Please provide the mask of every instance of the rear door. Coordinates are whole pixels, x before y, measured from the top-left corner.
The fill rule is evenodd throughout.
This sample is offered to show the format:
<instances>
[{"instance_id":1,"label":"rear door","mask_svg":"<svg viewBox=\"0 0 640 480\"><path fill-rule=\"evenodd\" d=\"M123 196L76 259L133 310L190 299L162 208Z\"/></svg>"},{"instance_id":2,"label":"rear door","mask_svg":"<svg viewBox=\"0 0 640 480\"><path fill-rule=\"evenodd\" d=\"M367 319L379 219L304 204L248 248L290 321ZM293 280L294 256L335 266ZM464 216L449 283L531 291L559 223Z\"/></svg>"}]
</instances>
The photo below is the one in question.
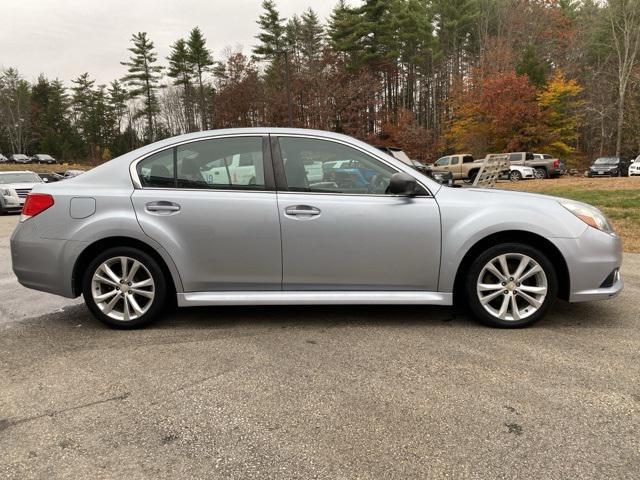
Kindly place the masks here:
<instances>
[{"instance_id":1,"label":"rear door","mask_svg":"<svg viewBox=\"0 0 640 480\"><path fill-rule=\"evenodd\" d=\"M280 290L282 277L280 228L268 136L235 136L211 138L183 144L152 155L136 163L136 172L141 188L135 188L132 199L138 220L145 233L163 246L176 263L186 292L232 290Z\"/></svg>"},{"instance_id":2,"label":"rear door","mask_svg":"<svg viewBox=\"0 0 640 480\"><path fill-rule=\"evenodd\" d=\"M434 199L425 188L421 196L411 198L386 194L390 178L397 170L382 160L345 143L321 138L283 135L273 139L274 164L278 188L278 207L282 232L283 290L400 290L437 291L440 251L440 222L439 209ZM320 182L310 179L306 167L310 161L326 163L348 159L359 180L350 182L331 175L331 169L325 169L327 175ZM362 185L362 178L367 179L367 185Z\"/></svg>"}]
</instances>

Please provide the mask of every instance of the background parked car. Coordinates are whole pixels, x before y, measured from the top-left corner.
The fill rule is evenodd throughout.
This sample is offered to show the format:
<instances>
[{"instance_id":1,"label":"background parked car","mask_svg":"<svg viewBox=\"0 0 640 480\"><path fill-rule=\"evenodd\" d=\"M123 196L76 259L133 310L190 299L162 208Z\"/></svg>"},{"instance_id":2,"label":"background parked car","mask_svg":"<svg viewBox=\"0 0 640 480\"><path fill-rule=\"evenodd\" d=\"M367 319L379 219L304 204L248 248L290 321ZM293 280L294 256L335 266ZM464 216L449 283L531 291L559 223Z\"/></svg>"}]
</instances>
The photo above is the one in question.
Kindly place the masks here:
<instances>
[{"instance_id":1,"label":"background parked car","mask_svg":"<svg viewBox=\"0 0 640 480\"><path fill-rule=\"evenodd\" d=\"M44 154L36 154L31 157L31 161L36 162L42 164L55 164L57 163L56 159L51 156L52 155Z\"/></svg>"},{"instance_id":2,"label":"background parked car","mask_svg":"<svg viewBox=\"0 0 640 480\"><path fill-rule=\"evenodd\" d=\"M630 165L628 169L628 176L636 176L640 175L640 155L638 155L635 159Z\"/></svg>"},{"instance_id":3,"label":"background parked car","mask_svg":"<svg viewBox=\"0 0 640 480\"><path fill-rule=\"evenodd\" d=\"M75 170L71 169L73 170L67 170L61 173L59 173L62 177L62 179L66 179L75 177L84 173L84 171L82 170Z\"/></svg>"},{"instance_id":4,"label":"background parked car","mask_svg":"<svg viewBox=\"0 0 640 480\"><path fill-rule=\"evenodd\" d=\"M535 179L535 171L533 168L524 166L516 165L510 165L510 170L508 174L504 173L501 175L501 179L507 179L513 181L519 181L525 179Z\"/></svg>"},{"instance_id":5,"label":"background parked car","mask_svg":"<svg viewBox=\"0 0 640 480\"><path fill-rule=\"evenodd\" d=\"M627 176L629 172L629 162L618 157L600 157L595 160L589 168L587 175L588 177L605 176Z\"/></svg>"},{"instance_id":6,"label":"background parked car","mask_svg":"<svg viewBox=\"0 0 640 480\"><path fill-rule=\"evenodd\" d=\"M0 163L8 163L9 161L9 159L2 154L0 152Z\"/></svg>"},{"instance_id":7,"label":"background parked car","mask_svg":"<svg viewBox=\"0 0 640 480\"><path fill-rule=\"evenodd\" d=\"M40 177L33 172L29 171L13 171L11 172L0 172L0 213L13 212L20 212L27 196L35 185L43 183Z\"/></svg>"},{"instance_id":8,"label":"background parked car","mask_svg":"<svg viewBox=\"0 0 640 480\"><path fill-rule=\"evenodd\" d=\"M56 173L38 173L38 175L45 183L49 183L59 181L65 178L61 175Z\"/></svg>"},{"instance_id":9,"label":"background parked car","mask_svg":"<svg viewBox=\"0 0 640 480\"><path fill-rule=\"evenodd\" d=\"M26 155L22 154L14 154L10 156L9 161L15 163L20 163L22 164L31 163L31 158Z\"/></svg>"}]
</instances>

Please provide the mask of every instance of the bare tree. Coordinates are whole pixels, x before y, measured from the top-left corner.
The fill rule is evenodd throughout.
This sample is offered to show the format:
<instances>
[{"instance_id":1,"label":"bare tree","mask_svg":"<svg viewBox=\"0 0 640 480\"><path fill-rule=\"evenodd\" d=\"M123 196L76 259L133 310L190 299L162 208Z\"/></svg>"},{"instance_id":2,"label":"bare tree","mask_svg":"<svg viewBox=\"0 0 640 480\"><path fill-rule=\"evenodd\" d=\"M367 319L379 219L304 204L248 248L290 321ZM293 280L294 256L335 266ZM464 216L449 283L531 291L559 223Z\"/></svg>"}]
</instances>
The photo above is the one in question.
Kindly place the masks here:
<instances>
[{"instance_id":1,"label":"bare tree","mask_svg":"<svg viewBox=\"0 0 640 480\"><path fill-rule=\"evenodd\" d=\"M640 0L610 0L607 8L618 64L618 104L616 150L616 156L620 156L624 123L625 100L629 79L632 73L638 51L640 47Z\"/></svg>"}]
</instances>

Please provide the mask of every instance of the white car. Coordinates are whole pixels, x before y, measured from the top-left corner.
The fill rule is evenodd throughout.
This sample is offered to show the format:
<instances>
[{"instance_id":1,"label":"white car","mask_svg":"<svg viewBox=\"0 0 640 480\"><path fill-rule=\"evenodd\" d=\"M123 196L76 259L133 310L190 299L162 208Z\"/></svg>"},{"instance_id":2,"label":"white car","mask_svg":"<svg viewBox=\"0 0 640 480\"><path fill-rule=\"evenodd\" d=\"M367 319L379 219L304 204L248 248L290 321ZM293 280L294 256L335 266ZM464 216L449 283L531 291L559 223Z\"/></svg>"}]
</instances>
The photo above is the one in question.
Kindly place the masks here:
<instances>
[{"instance_id":1,"label":"white car","mask_svg":"<svg viewBox=\"0 0 640 480\"><path fill-rule=\"evenodd\" d=\"M519 181L525 179L535 179L535 172L534 168L518 165L510 165L510 170L508 175L508 179L512 181Z\"/></svg>"},{"instance_id":2,"label":"white car","mask_svg":"<svg viewBox=\"0 0 640 480\"><path fill-rule=\"evenodd\" d=\"M640 155L638 155L634 161L630 164L628 171L628 175L629 177L634 176L640 176Z\"/></svg>"},{"instance_id":3,"label":"white car","mask_svg":"<svg viewBox=\"0 0 640 480\"><path fill-rule=\"evenodd\" d=\"M44 183L38 175L30 171L11 171L9 172L0 172L0 214L10 212L17 212L21 211L27 196L35 186Z\"/></svg>"}]
</instances>

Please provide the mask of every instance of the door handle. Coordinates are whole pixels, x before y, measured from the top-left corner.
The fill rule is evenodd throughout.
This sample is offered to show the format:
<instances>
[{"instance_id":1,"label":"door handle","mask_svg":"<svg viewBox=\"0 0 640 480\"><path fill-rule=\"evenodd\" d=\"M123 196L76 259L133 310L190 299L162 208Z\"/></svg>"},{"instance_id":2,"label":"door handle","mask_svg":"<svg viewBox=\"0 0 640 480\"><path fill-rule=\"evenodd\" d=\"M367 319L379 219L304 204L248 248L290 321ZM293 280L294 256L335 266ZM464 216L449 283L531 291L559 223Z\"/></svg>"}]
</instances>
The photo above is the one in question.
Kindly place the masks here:
<instances>
[{"instance_id":1,"label":"door handle","mask_svg":"<svg viewBox=\"0 0 640 480\"><path fill-rule=\"evenodd\" d=\"M157 202L151 202L146 204L146 210L150 212L159 213L172 213L179 212L181 208L180 205L176 204L172 202L164 201L159 201Z\"/></svg>"},{"instance_id":2,"label":"door handle","mask_svg":"<svg viewBox=\"0 0 640 480\"><path fill-rule=\"evenodd\" d=\"M298 205L296 206L291 206L286 208L285 211L286 215L295 216L318 216L321 212L320 210L314 207L305 205Z\"/></svg>"}]
</instances>

